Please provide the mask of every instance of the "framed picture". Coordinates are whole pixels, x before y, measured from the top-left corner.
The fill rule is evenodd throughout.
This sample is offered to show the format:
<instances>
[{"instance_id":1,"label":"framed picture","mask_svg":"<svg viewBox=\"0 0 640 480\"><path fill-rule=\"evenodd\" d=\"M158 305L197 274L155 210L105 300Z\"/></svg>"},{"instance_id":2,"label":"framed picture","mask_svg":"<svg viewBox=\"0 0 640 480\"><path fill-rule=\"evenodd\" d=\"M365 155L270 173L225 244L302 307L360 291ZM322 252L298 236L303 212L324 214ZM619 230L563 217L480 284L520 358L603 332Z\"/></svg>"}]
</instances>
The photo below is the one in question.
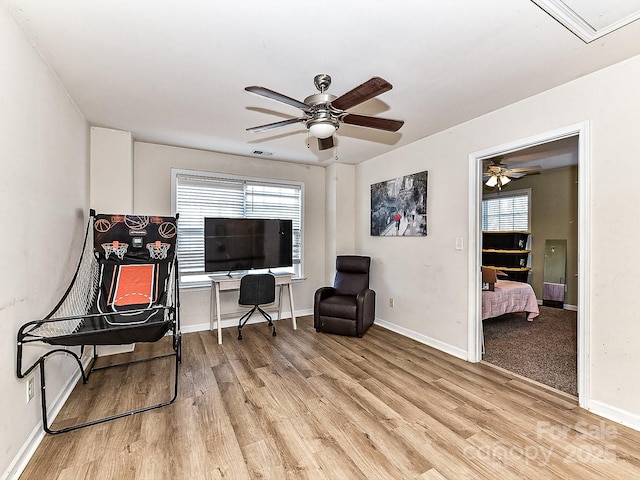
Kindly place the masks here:
<instances>
[{"instance_id":1,"label":"framed picture","mask_svg":"<svg viewBox=\"0 0 640 480\"><path fill-rule=\"evenodd\" d=\"M404 176L371 185L371 236L427 236L427 184L428 172L424 171Z\"/></svg>"}]
</instances>

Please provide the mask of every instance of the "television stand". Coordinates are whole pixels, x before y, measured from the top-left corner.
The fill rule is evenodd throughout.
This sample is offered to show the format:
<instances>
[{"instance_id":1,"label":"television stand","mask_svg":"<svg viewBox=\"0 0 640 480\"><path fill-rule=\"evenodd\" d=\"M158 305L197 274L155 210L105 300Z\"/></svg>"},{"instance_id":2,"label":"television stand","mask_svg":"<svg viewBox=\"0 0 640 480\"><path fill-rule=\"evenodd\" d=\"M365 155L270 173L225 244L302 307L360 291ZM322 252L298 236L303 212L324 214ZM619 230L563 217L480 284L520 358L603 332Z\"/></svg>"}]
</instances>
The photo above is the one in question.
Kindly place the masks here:
<instances>
[{"instance_id":1,"label":"television stand","mask_svg":"<svg viewBox=\"0 0 640 480\"><path fill-rule=\"evenodd\" d=\"M226 291L239 290L242 276L237 276L233 277L230 275L210 275L211 283L210 329L211 330L217 329L218 344L222 344L221 308L220 293ZM288 293L293 329L297 330L297 323L295 315L292 285L292 274L274 274L278 291L278 303L277 320L281 320L282 290L285 285L288 289Z\"/></svg>"}]
</instances>

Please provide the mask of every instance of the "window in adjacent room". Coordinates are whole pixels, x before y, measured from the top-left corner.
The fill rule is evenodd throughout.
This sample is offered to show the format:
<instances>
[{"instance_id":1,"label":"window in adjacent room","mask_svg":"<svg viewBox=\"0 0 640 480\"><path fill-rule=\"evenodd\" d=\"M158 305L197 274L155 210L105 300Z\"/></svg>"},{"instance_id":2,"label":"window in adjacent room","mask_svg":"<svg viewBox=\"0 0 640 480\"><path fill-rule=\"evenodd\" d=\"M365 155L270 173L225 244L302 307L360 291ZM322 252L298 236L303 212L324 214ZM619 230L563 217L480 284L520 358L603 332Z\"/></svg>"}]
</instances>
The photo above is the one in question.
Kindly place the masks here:
<instances>
[{"instance_id":1,"label":"window in adjacent room","mask_svg":"<svg viewBox=\"0 0 640 480\"><path fill-rule=\"evenodd\" d=\"M502 191L498 194L484 195L482 203L482 231L529 231L530 225L530 203L531 189L524 189L507 192Z\"/></svg>"},{"instance_id":2,"label":"window in adjacent room","mask_svg":"<svg viewBox=\"0 0 640 480\"><path fill-rule=\"evenodd\" d=\"M225 175L205 172L172 169L172 211L179 213L178 228L178 245L177 249L181 282L182 286L199 286L210 285L204 270L204 217L246 218L271 218L292 220L293 228L293 267L277 270L293 273L295 279L303 276L302 254L303 250L302 239L303 183L297 182Z\"/></svg>"}]
</instances>

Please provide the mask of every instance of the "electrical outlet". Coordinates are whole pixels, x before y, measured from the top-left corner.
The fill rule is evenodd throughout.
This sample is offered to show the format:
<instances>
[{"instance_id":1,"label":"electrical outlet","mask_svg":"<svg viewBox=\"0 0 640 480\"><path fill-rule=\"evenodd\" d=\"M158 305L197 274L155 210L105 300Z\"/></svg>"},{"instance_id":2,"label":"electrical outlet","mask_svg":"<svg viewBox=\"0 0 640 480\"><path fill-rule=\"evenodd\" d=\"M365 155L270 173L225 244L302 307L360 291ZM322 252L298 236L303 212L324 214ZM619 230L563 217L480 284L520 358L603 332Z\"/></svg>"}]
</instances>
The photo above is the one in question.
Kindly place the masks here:
<instances>
[{"instance_id":1,"label":"electrical outlet","mask_svg":"<svg viewBox=\"0 0 640 480\"><path fill-rule=\"evenodd\" d=\"M26 392L27 398L27 403L30 402L34 395L34 391L35 387L34 384L34 378L32 375L27 381L27 388Z\"/></svg>"},{"instance_id":2,"label":"electrical outlet","mask_svg":"<svg viewBox=\"0 0 640 480\"><path fill-rule=\"evenodd\" d=\"M394 298L389 298L389 307L393 308L394 306Z\"/></svg>"}]
</instances>

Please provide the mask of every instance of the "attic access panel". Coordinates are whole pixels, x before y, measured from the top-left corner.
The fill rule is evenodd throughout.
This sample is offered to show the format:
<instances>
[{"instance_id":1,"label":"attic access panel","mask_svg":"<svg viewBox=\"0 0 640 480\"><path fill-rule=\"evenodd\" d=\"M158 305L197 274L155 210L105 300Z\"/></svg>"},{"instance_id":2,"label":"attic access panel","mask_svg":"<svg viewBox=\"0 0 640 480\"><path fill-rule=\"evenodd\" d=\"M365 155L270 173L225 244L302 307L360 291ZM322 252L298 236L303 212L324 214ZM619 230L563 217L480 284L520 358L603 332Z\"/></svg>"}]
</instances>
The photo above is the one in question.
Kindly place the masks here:
<instances>
[{"instance_id":1,"label":"attic access panel","mask_svg":"<svg viewBox=\"0 0 640 480\"><path fill-rule=\"evenodd\" d=\"M640 0L609 0L605 2L598 0L531 0L585 42L589 43L640 18Z\"/></svg>"}]
</instances>

